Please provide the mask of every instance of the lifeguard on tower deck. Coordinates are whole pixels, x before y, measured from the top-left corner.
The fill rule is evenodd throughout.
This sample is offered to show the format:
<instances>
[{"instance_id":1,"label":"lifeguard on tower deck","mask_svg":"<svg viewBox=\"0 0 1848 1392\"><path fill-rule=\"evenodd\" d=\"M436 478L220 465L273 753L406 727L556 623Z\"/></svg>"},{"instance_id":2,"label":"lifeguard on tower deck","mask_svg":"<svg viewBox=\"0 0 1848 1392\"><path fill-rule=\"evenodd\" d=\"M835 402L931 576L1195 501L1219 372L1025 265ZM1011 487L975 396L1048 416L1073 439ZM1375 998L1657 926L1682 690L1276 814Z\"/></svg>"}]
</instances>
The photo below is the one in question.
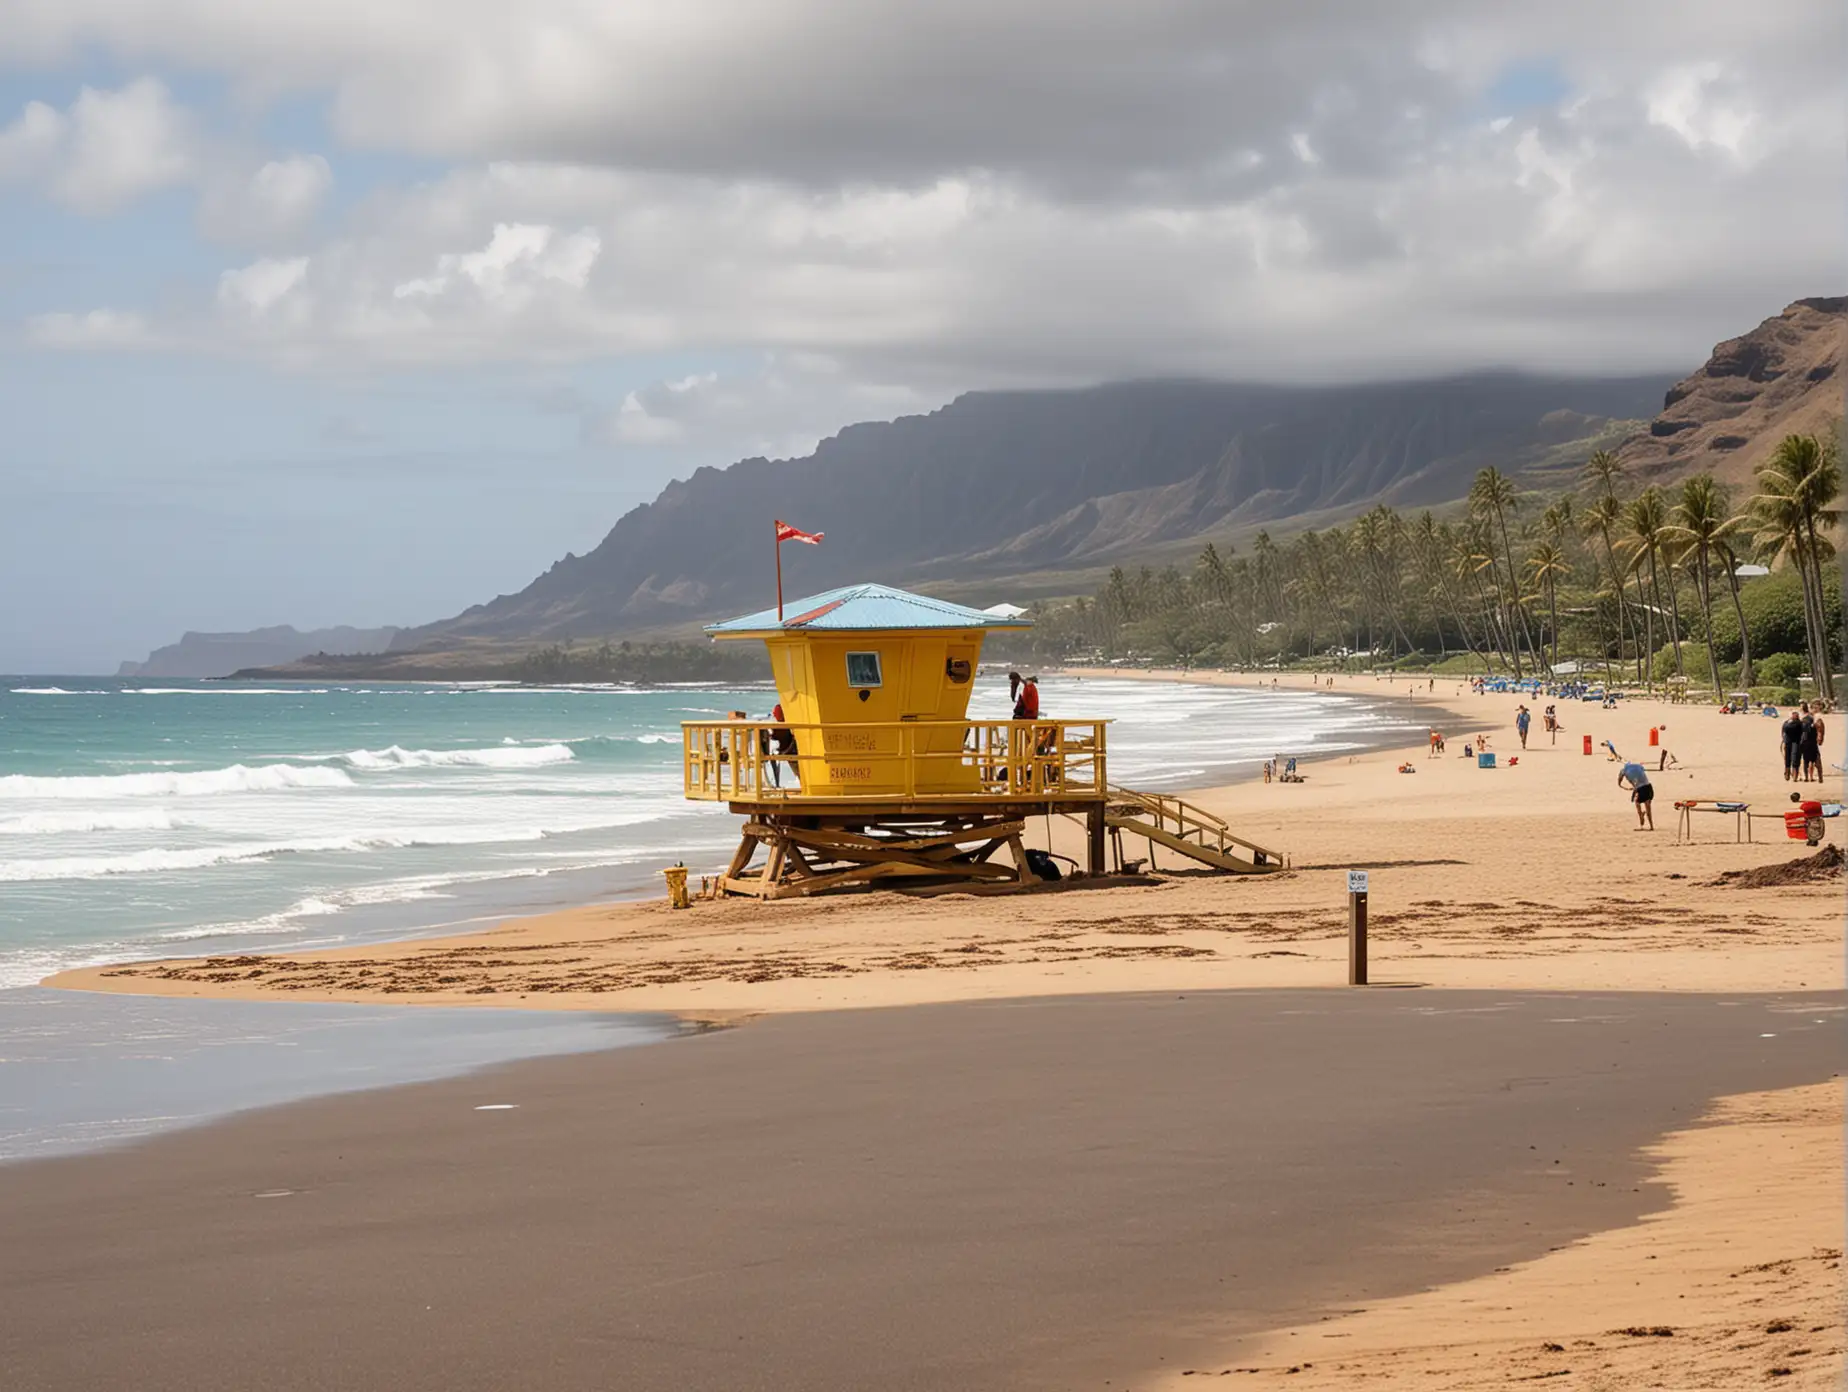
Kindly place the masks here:
<instances>
[{"instance_id":1,"label":"lifeguard on tower deck","mask_svg":"<svg viewBox=\"0 0 1848 1392\"><path fill-rule=\"evenodd\" d=\"M706 628L718 640L757 639L766 643L782 718L683 724L685 796L725 802L748 818L739 850L719 884L721 891L775 898L892 878L1019 885L1037 879L1021 840L1027 816L1081 815L1086 823L1090 873L1104 873L1107 829L1147 834L1137 819L1153 816L1160 841L1217 868L1243 871L1279 869L1282 858L1233 837L1221 820L1184 804L1111 789L1106 776L1106 720L968 720L967 707L988 630L1029 628L1030 622L872 583L836 589ZM767 850L763 868L748 874L760 842ZM1004 846L1011 851L1012 867L990 860Z\"/></svg>"}]
</instances>

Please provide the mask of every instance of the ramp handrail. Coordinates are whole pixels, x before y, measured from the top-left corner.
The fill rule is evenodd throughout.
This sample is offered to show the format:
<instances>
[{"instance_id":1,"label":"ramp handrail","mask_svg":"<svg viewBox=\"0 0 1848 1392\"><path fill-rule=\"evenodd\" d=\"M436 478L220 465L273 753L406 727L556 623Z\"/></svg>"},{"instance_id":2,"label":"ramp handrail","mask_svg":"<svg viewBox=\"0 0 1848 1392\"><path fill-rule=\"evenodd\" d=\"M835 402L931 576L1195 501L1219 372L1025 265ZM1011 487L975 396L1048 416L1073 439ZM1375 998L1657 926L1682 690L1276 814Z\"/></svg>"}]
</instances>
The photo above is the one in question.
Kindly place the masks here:
<instances>
[{"instance_id":1,"label":"ramp handrail","mask_svg":"<svg viewBox=\"0 0 1848 1392\"><path fill-rule=\"evenodd\" d=\"M1181 839L1196 835L1201 844L1223 852L1233 846L1281 862L1283 858L1276 852L1238 835L1224 818L1184 799L1170 794L1148 793L1113 785L1109 790L1108 800L1112 806L1133 808L1151 817L1158 829L1166 831L1168 822L1174 822L1175 830L1172 834Z\"/></svg>"}]
</instances>

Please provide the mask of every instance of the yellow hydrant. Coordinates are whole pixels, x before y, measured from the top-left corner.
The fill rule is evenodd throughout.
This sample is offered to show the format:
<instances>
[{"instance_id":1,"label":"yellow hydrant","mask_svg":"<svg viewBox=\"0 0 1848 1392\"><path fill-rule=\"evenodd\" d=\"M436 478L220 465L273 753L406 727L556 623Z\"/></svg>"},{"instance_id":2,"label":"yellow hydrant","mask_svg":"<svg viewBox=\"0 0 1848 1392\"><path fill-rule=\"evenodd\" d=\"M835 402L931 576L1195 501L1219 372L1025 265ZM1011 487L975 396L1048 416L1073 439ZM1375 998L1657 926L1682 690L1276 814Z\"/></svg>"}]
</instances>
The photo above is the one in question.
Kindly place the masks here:
<instances>
[{"instance_id":1,"label":"yellow hydrant","mask_svg":"<svg viewBox=\"0 0 1848 1392\"><path fill-rule=\"evenodd\" d=\"M688 872L684 864L677 864L664 870L667 886L670 909L687 909L690 905L688 890Z\"/></svg>"}]
</instances>

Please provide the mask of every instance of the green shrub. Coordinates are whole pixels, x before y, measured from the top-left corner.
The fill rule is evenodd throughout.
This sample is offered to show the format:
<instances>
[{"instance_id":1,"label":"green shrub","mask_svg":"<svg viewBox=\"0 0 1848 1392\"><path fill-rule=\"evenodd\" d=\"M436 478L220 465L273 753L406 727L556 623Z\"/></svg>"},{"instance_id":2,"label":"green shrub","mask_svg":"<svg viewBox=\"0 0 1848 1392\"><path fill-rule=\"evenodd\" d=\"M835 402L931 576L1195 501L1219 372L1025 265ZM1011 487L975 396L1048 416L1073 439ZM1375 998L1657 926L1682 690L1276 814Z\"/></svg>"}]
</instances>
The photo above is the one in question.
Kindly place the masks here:
<instances>
[{"instance_id":1,"label":"green shrub","mask_svg":"<svg viewBox=\"0 0 1848 1392\"><path fill-rule=\"evenodd\" d=\"M1760 706L1765 705L1789 706L1798 704L1800 697L1796 689L1772 686L1755 686L1750 688L1753 703Z\"/></svg>"},{"instance_id":2,"label":"green shrub","mask_svg":"<svg viewBox=\"0 0 1848 1392\"><path fill-rule=\"evenodd\" d=\"M1760 653L1808 651L1800 579L1794 571L1786 570L1771 575L1742 582L1741 605L1745 612L1755 660ZM1713 603L1713 638L1722 660L1737 661L1741 655L1737 617L1723 579L1716 581ZM1830 625L1832 657L1839 662L1841 654L1842 599L1839 585L1829 583L1825 592L1825 607Z\"/></svg>"},{"instance_id":3,"label":"green shrub","mask_svg":"<svg viewBox=\"0 0 1848 1392\"><path fill-rule=\"evenodd\" d=\"M1796 652L1781 651L1772 653L1761 661L1754 661L1755 679L1767 687L1794 688L1798 685L1798 679L1808 665L1807 659Z\"/></svg>"},{"instance_id":4,"label":"green shrub","mask_svg":"<svg viewBox=\"0 0 1848 1392\"><path fill-rule=\"evenodd\" d=\"M1689 679L1690 685L1709 685L1712 679L1706 644L1694 641L1684 641L1681 645L1683 674ZM1652 662L1652 671L1657 682L1664 682L1676 675L1673 646L1666 644L1657 651Z\"/></svg>"}]
</instances>

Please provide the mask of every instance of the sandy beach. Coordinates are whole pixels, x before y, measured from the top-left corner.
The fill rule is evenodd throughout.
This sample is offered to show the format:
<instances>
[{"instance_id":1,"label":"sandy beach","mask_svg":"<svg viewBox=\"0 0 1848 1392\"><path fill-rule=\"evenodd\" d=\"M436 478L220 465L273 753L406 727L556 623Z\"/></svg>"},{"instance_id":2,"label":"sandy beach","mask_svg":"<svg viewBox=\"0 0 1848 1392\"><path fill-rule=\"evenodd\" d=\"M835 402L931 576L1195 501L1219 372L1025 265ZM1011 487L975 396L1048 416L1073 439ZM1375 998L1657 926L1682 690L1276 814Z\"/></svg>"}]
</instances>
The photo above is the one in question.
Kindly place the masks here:
<instances>
[{"instance_id":1,"label":"sandy beach","mask_svg":"<svg viewBox=\"0 0 1848 1392\"><path fill-rule=\"evenodd\" d=\"M1775 721L1633 699L1616 711L1563 702L1557 743L1542 730L1539 699L1526 751L1515 733L1516 697L1365 677L1337 679L1334 691L1402 702L1449 741L1442 758L1418 744L1307 763L1300 785L1242 780L1188 794L1253 840L1289 854L1289 872L1264 878L1219 878L1160 862L1144 876L1004 897L868 895L767 904L706 902L680 913L657 901L589 906L462 936L318 953L135 963L68 973L47 984L76 989L243 999L352 1000L662 1012L726 1021L891 1007L1058 997L1145 999L1263 987L1345 1001L1345 871L1371 872L1373 981L1436 990L1364 994L1434 1003L1460 991L1503 993L1510 1002L1577 1002L1584 993L1651 992L1707 1002L1795 1001L1838 1034L1843 976L1840 875L1802 873L1809 849L1786 840ZM1238 1372L1237 1385L1348 1388L1414 1375L1435 1388L1472 1388L1543 1376L1570 1387L1735 1386L1743 1373L1822 1387L1841 1356L1840 1307L1840 1095L1815 1071L1784 1079L1738 1075L1726 1103L1719 1059L1696 1051L1695 1105L1637 1138L1627 1161L1661 1177L1674 1206L1583 1215L1554 1226L1557 1250L1491 1252L1466 1242L1409 1287L1322 1269L1288 1312L1228 1296L1222 1321L1195 1302L1172 1347L1131 1339L1145 1375L1166 1387ZM1639 831L1605 739L1660 770L1654 831ZM1675 802L1686 797L1750 802L1752 842L1737 841L1733 815L1696 814L1690 843L1678 838ZM1482 733L1502 766L1481 770L1463 747ZM1628 1281L1637 1294L1621 1317L1601 1294ZM1031 839L1065 849L1077 833L1055 825ZM1187 672L1186 680L1253 684L1256 679ZM1612 1334L1630 1326L1673 1328L1673 1336ZM1824 759L1836 763L1841 734L1832 730Z\"/></svg>"},{"instance_id":2,"label":"sandy beach","mask_svg":"<svg viewBox=\"0 0 1848 1392\"><path fill-rule=\"evenodd\" d=\"M1341 678L1334 690L1403 702L1447 736L1448 754L1432 758L1425 743L1305 764L1302 784L1265 784L1255 777L1187 794L1250 838L1291 856L1289 874L1243 880L1188 871L1161 851L1152 877L1009 897L866 895L773 903L709 903L675 914L660 900L590 906L459 936L297 955L177 960L71 971L46 983L62 987L186 995L666 1011L697 1017L1118 990L1340 985L1345 981L1345 871L1369 869L1374 979L1460 988L1809 991L1843 984L1839 878L1746 889L1722 878L1731 872L1788 864L1806 851L1785 839L1776 723L1757 715L1721 716L1715 709L1627 699L1617 711L1566 702L1556 744L1534 723L1525 752L1514 732L1516 697L1468 694L1462 684ZM1677 762L1657 775L1656 830L1641 833L1603 742L1654 765L1665 748ZM1695 815L1692 844L1677 844L1675 800L1693 797L1750 801L1753 842L1737 844L1734 816ZM1074 849L1076 827L1034 823L1028 840ZM1485 733L1502 767L1480 770L1463 745ZM1256 684L1236 675L1150 673L1150 679ZM1840 821L1829 822L1828 844L1841 845Z\"/></svg>"}]
</instances>

